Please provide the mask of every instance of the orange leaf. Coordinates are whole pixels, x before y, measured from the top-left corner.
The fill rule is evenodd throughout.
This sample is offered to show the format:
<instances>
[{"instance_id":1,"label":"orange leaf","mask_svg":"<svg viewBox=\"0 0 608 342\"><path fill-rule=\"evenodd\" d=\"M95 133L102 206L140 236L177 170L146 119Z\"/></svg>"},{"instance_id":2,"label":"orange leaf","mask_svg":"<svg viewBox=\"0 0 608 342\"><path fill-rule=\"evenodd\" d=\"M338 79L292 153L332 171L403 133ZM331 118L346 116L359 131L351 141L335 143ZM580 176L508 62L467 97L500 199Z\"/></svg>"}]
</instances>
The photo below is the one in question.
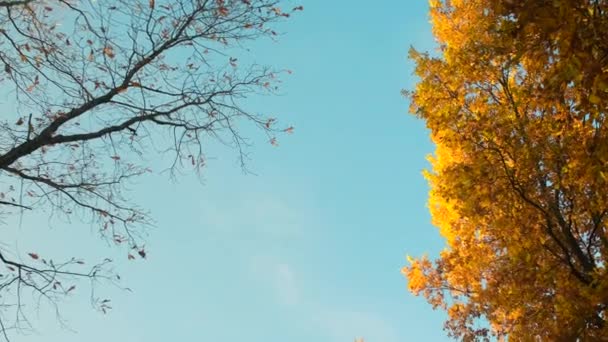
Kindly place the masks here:
<instances>
[{"instance_id":1,"label":"orange leaf","mask_svg":"<svg viewBox=\"0 0 608 342\"><path fill-rule=\"evenodd\" d=\"M103 52L106 56L110 58L114 58L115 56L115 54L113 48L110 46L108 45L104 47Z\"/></svg>"},{"instance_id":2,"label":"orange leaf","mask_svg":"<svg viewBox=\"0 0 608 342\"><path fill-rule=\"evenodd\" d=\"M229 10L225 7L221 6L218 10L219 15L222 16L227 16L229 14Z\"/></svg>"}]
</instances>

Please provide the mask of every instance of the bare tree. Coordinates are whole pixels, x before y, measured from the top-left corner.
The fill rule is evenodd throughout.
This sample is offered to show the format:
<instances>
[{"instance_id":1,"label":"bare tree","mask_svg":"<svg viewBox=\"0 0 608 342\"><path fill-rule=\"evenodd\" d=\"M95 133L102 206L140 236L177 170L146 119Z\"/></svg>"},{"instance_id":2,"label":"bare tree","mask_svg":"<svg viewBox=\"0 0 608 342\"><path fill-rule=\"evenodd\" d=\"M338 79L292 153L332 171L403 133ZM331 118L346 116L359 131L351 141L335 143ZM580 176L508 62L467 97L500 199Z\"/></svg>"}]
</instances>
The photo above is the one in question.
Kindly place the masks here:
<instances>
[{"instance_id":1,"label":"bare tree","mask_svg":"<svg viewBox=\"0 0 608 342\"><path fill-rule=\"evenodd\" d=\"M145 257L140 230L150 221L148 215L122 195L125 181L149 171L138 156L151 152L149 146L171 156L171 171L187 166L197 170L205 164L204 152L207 141L214 139L235 147L244 163L246 139L240 135L242 124L254 125L267 134L271 143L275 143L274 134L281 131L290 132L292 127L278 128L274 118L262 117L243 108L242 99L251 94L272 92L276 88L278 72L256 65L241 66L233 55L247 40L277 36L270 25L303 8L298 6L284 12L275 0L5 0L0 2L0 94L15 99L1 105L5 115L0 124L0 212L4 214L25 214L40 209L49 209L68 218L75 216L96 222L102 237L127 248L129 258ZM23 293L27 290L56 307L56 299L75 289L71 282L79 278L112 281L119 278L106 267L111 261L105 260L83 273L73 269L84 261L73 259L59 263L30 252L24 262L9 258L13 252L0 249L0 259L7 269L0 278L0 335L8 340L7 330L28 321L21 311ZM103 311L109 308L107 300L98 300L98 308Z\"/></svg>"}]
</instances>

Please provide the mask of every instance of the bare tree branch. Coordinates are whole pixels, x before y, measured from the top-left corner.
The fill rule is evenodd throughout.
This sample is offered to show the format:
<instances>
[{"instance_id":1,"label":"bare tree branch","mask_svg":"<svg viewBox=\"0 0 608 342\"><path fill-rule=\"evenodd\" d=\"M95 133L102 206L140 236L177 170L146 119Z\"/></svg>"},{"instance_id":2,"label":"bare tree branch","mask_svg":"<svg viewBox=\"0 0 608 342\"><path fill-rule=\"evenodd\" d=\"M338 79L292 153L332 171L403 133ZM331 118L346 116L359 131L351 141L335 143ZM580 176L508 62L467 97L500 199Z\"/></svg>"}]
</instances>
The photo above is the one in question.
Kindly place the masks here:
<instances>
[{"instance_id":1,"label":"bare tree branch","mask_svg":"<svg viewBox=\"0 0 608 342\"><path fill-rule=\"evenodd\" d=\"M247 41L267 37L273 40L277 35L272 25L303 8L298 6L289 10L281 9L277 0L169 0L59 1L40 3L32 0L0 1L0 73L1 93L17 99L5 107L16 115L4 117L0 124L0 209L9 214L14 210L33 212L47 208L70 219L76 213L89 218L105 239L128 250L129 259L146 256L141 232L150 222L149 214L135 205L124 195L126 181L150 172L142 156L152 153L167 155L171 172L186 168L198 172L205 164L208 141L214 140L235 148L242 166L246 158L245 148L249 143L242 133L244 127L255 127L274 143L275 134L291 129L278 127L276 118L256 114L244 106L247 96L273 94L279 85L282 72L254 64L241 63L237 55ZM29 290L56 308L56 299L72 290L63 286L65 279L88 279L92 281L116 281L116 276L108 270L109 260L99 263L84 273L72 270L82 262L74 259L59 263L30 254L31 264L9 259L0 251L0 260L12 273L0 280L0 328L8 340L7 330L27 321L22 311L22 291ZM17 318L9 323L2 311L12 311ZM97 307L104 312L110 307L102 299Z\"/></svg>"}]
</instances>

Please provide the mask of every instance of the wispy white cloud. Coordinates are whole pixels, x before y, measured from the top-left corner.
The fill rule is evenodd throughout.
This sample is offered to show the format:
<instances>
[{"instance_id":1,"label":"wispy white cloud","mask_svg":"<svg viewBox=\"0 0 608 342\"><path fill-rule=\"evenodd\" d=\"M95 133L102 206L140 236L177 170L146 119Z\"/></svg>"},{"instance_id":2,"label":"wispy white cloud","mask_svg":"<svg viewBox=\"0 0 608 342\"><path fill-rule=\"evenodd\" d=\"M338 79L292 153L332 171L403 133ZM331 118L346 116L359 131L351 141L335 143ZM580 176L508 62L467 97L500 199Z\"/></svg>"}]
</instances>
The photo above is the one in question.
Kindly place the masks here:
<instances>
[{"instance_id":1,"label":"wispy white cloud","mask_svg":"<svg viewBox=\"0 0 608 342\"><path fill-rule=\"evenodd\" d=\"M358 337L363 337L366 342L398 342L396 331L386 318L381 316L377 313L349 308L312 297L308 294L302 280L302 276L294 266L281 260L277 256L265 255L258 255L251 258L250 270L261 285L274 294L275 305L287 306L301 317L306 317L306 324L325 335L328 341L351 341Z\"/></svg>"},{"instance_id":2,"label":"wispy white cloud","mask_svg":"<svg viewBox=\"0 0 608 342\"><path fill-rule=\"evenodd\" d=\"M289 305L295 305L299 303L300 295L298 285L296 281L294 273L289 265L285 264L280 264L277 266L276 273L275 286L279 300L282 304Z\"/></svg>"},{"instance_id":3,"label":"wispy white cloud","mask_svg":"<svg viewBox=\"0 0 608 342\"><path fill-rule=\"evenodd\" d=\"M366 342L398 342L397 334L389 319L377 313L350 306L346 307L329 299L314 296L315 290L306 288L306 278L314 274L304 274L285 252L284 248L275 248L277 243L300 238L313 239L315 235L310 232L310 209L266 193L249 192L236 198L222 198L218 200L203 200L200 204L200 212L201 222L207 232L233 244L237 241L248 240L253 243L242 244L238 253L249 267L243 277L255 282L249 290L256 291L255 296L267 296L267 305L275 307L278 311L287 310L294 318L299 316L299 322L322 335L327 342L352 341L358 337L363 337Z\"/></svg>"},{"instance_id":4,"label":"wispy white cloud","mask_svg":"<svg viewBox=\"0 0 608 342\"><path fill-rule=\"evenodd\" d=\"M355 338L360 337L364 338L365 342L397 342L397 336L393 327L383 318L373 313L360 311L321 309L316 316L315 320L320 327L328 333L332 341L351 341Z\"/></svg>"},{"instance_id":5,"label":"wispy white cloud","mask_svg":"<svg viewBox=\"0 0 608 342\"><path fill-rule=\"evenodd\" d=\"M200 218L203 228L214 234L233 236L237 236L241 238L278 239L293 238L298 236L303 232L300 228L303 220L302 214L280 198L262 193L250 193L234 198L224 198L222 202L207 200L202 201L200 205Z\"/></svg>"},{"instance_id":6,"label":"wispy white cloud","mask_svg":"<svg viewBox=\"0 0 608 342\"><path fill-rule=\"evenodd\" d=\"M263 286L271 290L275 297L277 304L292 306L297 305L300 301L300 287L297 282L295 273L292 266L273 257L265 256L254 256L251 260L250 269L254 276Z\"/></svg>"}]
</instances>

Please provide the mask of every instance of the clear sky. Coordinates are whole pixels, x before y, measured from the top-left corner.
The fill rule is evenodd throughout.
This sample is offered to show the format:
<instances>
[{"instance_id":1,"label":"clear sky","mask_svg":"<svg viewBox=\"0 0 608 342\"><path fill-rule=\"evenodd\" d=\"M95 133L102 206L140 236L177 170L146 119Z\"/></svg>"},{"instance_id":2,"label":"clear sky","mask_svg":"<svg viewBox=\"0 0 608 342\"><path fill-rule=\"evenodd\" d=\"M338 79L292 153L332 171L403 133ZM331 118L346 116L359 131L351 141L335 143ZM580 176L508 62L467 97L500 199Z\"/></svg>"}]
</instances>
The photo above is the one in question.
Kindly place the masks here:
<instances>
[{"instance_id":1,"label":"clear sky","mask_svg":"<svg viewBox=\"0 0 608 342\"><path fill-rule=\"evenodd\" d=\"M147 241L148 260L127 261L124 252L103 245L87 225L54 223L51 231L47 230L47 216L25 217L16 242L19 250L53 254L100 256L110 255L118 259L117 268L133 292L99 289L112 297L114 309L106 316L92 310L87 300L88 292L84 286L60 306L66 328L45 311L31 318L38 331L26 336L17 336L15 341L105 342L110 341L159 342L169 341L247 342L341 342L364 336L367 342L444 341L443 314L433 311L423 300L410 295L399 269L406 263L405 255L437 254L443 243L431 224L426 205L428 188L420 172L427 166L425 156L433 151L424 123L407 114L408 103L399 92L413 85L412 63L406 59L409 45L424 50L433 48L425 1L411 0L354 1L348 0L303 0L304 11L279 27L286 34L277 42L256 42L249 57L261 63L295 71L285 81L281 96L250 99L249 106L278 116L282 123L295 126L295 134L279 138L279 147L270 146L264 137L255 138L249 167L256 175L242 173L237 164L235 151L214 147L202 182L187 174L172 183L166 174L146 176L130 187L133 200L151 211L156 223Z\"/></svg>"}]
</instances>

